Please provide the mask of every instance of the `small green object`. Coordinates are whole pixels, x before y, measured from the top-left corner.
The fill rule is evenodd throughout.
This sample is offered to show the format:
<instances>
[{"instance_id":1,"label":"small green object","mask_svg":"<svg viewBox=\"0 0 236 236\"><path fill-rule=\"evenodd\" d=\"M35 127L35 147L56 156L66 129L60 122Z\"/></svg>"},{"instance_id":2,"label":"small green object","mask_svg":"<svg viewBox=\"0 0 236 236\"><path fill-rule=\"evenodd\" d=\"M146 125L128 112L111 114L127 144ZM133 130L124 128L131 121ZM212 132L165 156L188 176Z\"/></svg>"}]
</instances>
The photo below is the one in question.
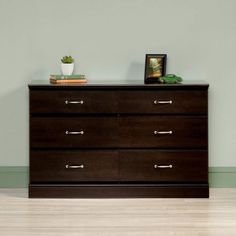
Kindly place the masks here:
<instances>
[{"instance_id":1,"label":"small green object","mask_svg":"<svg viewBox=\"0 0 236 236\"><path fill-rule=\"evenodd\" d=\"M73 60L72 56L64 56L61 60L62 63L67 64L72 64L74 62L74 58Z\"/></svg>"},{"instance_id":2,"label":"small green object","mask_svg":"<svg viewBox=\"0 0 236 236\"><path fill-rule=\"evenodd\" d=\"M159 81L160 83L171 84L181 83L182 82L182 78L179 76L177 76L173 74L166 74L168 75L159 78Z\"/></svg>"}]
</instances>

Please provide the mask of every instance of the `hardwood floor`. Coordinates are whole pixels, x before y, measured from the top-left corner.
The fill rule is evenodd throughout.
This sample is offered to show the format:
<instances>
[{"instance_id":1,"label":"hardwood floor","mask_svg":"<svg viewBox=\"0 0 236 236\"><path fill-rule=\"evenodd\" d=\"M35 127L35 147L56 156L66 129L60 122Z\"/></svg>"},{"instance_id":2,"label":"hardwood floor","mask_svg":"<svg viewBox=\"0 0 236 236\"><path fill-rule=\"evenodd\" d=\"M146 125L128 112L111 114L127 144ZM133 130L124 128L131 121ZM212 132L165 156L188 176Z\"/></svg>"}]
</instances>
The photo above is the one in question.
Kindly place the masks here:
<instances>
[{"instance_id":1,"label":"hardwood floor","mask_svg":"<svg viewBox=\"0 0 236 236\"><path fill-rule=\"evenodd\" d=\"M150 235L174 235L181 236L186 235L190 236L193 235L204 236L202 235L221 236L236 235L236 189L210 189L210 199L27 199L27 189L0 189L0 236L41 236L41 235L54 236L97 235L111 236L118 235L129 235L133 236Z\"/></svg>"}]
</instances>

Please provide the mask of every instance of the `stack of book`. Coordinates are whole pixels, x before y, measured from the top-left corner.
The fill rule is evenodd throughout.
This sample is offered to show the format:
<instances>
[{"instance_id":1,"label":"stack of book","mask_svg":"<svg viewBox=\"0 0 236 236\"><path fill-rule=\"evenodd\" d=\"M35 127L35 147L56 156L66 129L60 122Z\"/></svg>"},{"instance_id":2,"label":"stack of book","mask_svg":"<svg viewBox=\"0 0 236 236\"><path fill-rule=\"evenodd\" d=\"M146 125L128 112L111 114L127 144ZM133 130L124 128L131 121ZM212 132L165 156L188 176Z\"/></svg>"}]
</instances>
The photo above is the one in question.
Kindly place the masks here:
<instances>
[{"instance_id":1,"label":"stack of book","mask_svg":"<svg viewBox=\"0 0 236 236\"><path fill-rule=\"evenodd\" d=\"M76 83L87 83L87 81L85 75L77 74L73 74L75 75L50 75L50 83L55 84L59 84Z\"/></svg>"}]
</instances>

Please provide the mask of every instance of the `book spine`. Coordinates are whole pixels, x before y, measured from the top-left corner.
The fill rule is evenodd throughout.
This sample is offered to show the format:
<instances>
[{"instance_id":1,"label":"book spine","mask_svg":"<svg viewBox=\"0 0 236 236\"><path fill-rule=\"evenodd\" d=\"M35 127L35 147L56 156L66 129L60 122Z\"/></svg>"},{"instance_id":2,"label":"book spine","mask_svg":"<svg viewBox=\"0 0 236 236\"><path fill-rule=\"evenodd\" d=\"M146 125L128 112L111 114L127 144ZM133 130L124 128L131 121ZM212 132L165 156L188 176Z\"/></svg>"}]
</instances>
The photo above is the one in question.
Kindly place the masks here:
<instances>
[{"instance_id":1,"label":"book spine","mask_svg":"<svg viewBox=\"0 0 236 236\"><path fill-rule=\"evenodd\" d=\"M77 75L71 76L63 76L55 75L51 75L50 77L51 79L60 80L75 80L86 79L84 75L80 75L76 76Z\"/></svg>"},{"instance_id":2,"label":"book spine","mask_svg":"<svg viewBox=\"0 0 236 236\"><path fill-rule=\"evenodd\" d=\"M50 82L54 84L67 83L85 83L88 81L84 79L82 80L83 79L77 80L60 80L50 79Z\"/></svg>"}]
</instances>

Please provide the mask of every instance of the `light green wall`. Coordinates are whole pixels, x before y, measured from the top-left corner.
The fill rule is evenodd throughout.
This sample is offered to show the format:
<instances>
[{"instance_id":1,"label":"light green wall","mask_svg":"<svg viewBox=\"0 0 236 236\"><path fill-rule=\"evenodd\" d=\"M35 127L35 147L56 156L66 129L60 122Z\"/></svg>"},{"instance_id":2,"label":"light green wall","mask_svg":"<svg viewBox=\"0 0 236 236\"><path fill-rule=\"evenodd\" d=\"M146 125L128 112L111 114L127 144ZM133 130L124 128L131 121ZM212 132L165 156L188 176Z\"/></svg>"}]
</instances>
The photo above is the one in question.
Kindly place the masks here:
<instances>
[{"instance_id":1,"label":"light green wall","mask_svg":"<svg viewBox=\"0 0 236 236\"><path fill-rule=\"evenodd\" d=\"M6 167L1 166L0 169L0 188L25 188L28 186L29 172L28 167L24 166L14 166Z\"/></svg>"},{"instance_id":2,"label":"light green wall","mask_svg":"<svg viewBox=\"0 0 236 236\"><path fill-rule=\"evenodd\" d=\"M28 176L29 174L28 167L24 166L12 166L10 167L0 167L0 188L24 188L28 187ZM228 167L213 167L209 168L209 183L210 187L222 188L236 188L236 168Z\"/></svg>"},{"instance_id":3,"label":"light green wall","mask_svg":"<svg viewBox=\"0 0 236 236\"><path fill-rule=\"evenodd\" d=\"M209 127L210 165L215 167L236 166L236 150L235 146L236 134L235 122L236 116L235 102L236 98L235 58L236 52L236 0L98 0L0 0L0 68L1 72L0 95L0 166L28 166L28 98L27 83L39 79L44 80L48 78L49 73L59 73L59 58L66 54L72 54L77 60L76 68L77 72L86 74L89 80L126 80L134 79L143 80L144 68L144 53L168 53L168 72L180 74L184 79L193 80L199 79L208 81L210 85L209 100Z\"/></svg>"}]
</instances>

